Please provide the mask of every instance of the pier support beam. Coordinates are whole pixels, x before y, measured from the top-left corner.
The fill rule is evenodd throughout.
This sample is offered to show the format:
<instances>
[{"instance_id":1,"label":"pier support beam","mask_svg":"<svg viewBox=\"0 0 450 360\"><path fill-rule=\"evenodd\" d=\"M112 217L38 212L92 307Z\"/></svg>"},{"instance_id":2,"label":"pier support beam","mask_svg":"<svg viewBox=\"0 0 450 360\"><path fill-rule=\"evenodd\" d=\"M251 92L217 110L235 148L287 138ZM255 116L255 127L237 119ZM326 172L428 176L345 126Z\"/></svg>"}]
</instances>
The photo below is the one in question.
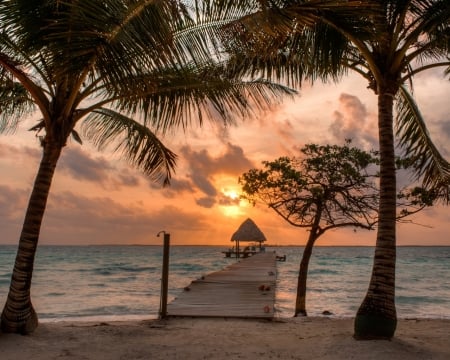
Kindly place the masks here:
<instances>
[{"instance_id":1,"label":"pier support beam","mask_svg":"<svg viewBox=\"0 0 450 360\"><path fill-rule=\"evenodd\" d=\"M162 232L164 234L163 245L163 262L162 269L161 288L161 292L160 309L159 318L162 319L167 317L168 290L169 268L169 260L170 238L170 234L164 232L166 231L162 231L156 235L159 237Z\"/></svg>"}]
</instances>

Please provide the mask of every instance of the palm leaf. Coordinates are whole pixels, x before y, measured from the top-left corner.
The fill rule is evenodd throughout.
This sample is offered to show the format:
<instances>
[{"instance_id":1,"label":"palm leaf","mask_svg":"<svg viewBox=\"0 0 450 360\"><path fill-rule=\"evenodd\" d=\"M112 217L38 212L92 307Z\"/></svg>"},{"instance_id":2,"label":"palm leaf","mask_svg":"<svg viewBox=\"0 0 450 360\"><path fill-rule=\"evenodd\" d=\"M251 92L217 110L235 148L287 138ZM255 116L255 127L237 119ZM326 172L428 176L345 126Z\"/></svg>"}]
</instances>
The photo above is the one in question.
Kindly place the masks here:
<instances>
[{"instance_id":1,"label":"palm leaf","mask_svg":"<svg viewBox=\"0 0 450 360\"><path fill-rule=\"evenodd\" d=\"M282 85L273 83L261 78L257 79L242 80L223 64L211 64L200 67L192 65L181 68L168 68L163 71L144 75L139 78L134 77L115 85L117 92L117 107L120 111L135 115L144 114L145 120L153 128L166 132L180 127L184 130L193 123L202 125L205 119L212 121L220 121L226 124L233 123L236 118L240 118L258 111L266 110L272 105L280 102L282 96L295 94L294 90ZM123 98L119 98L121 94L127 94ZM113 93L112 89L108 89L108 93Z\"/></svg>"},{"instance_id":2,"label":"palm leaf","mask_svg":"<svg viewBox=\"0 0 450 360\"><path fill-rule=\"evenodd\" d=\"M423 180L423 187L428 190L435 189L438 193L441 200L448 203L450 200L450 163L445 160L432 141L426 126L425 121L416 104L412 96L404 86L401 86L397 99L397 103L396 134L399 140L399 143L406 155L411 161L413 166L415 177Z\"/></svg>"},{"instance_id":3,"label":"palm leaf","mask_svg":"<svg viewBox=\"0 0 450 360\"><path fill-rule=\"evenodd\" d=\"M336 80L347 71L341 59L351 59L348 64L354 64L354 48L342 32L357 34L361 38L367 38L373 33L373 23L365 14L370 10L373 18L374 9L380 9L379 4L369 1L352 2L344 1L314 1L302 2L280 1L238 1L231 6L227 1L211 1L215 4L210 6L208 15L214 19L221 19L224 24L223 18L229 15L229 22L220 26L203 26L204 36L211 38L218 37L226 52L230 56L229 60L241 75L258 76L277 81L282 81L292 86L300 86L304 79L313 80L319 78L325 81ZM244 14L237 20L233 19L241 14L233 6L239 7ZM355 16L355 6L359 8Z\"/></svg>"},{"instance_id":4,"label":"palm leaf","mask_svg":"<svg viewBox=\"0 0 450 360\"><path fill-rule=\"evenodd\" d=\"M34 110L34 104L27 91L20 83L13 81L5 75L3 77L0 72L0 133L11 131L15 130L20 120L25 116L32 113Z\"/></svg>"},{"instance_id":5,"label":"palm leaf","mask_svg":"<svg viewBox=\"0 0 450 360\"><path fill-rule=\"evenodd\" d=\"M166 148L154 133L149 128L142 125L130 118L112 110L103 108L94 110L82 123L82 131L83 135L93 142L100 150L104 149L110 145L115 145L114 151L120 151L126 160L132 165L143 171L147 176L156 181L162 180L165 185L169 184L172 172L174 171L176 160L176 154Z\"/></svg>"}]
</instances>

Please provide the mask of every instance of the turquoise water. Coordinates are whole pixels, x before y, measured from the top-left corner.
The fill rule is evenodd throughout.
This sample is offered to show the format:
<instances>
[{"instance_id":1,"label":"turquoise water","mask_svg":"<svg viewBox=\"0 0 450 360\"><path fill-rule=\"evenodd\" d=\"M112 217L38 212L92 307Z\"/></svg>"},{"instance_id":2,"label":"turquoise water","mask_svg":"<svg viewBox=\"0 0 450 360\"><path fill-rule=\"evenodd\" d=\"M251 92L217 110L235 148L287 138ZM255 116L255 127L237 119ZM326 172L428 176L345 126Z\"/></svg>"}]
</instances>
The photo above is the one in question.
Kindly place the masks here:
<instances>
[{"instance_id":1,"label":"turquoise water","mask_svg":"<svg viewBox=\"0 0 450 360\"><path fill-rule=\"evenodd\" d=\"M40 246L37 253L32 288L32 300L41 320L46 321L74 319L101 319L108 320L154 318L158 316L160 302L162 247L156 246ZM373 247L316 247L311 258L308 280L307 309L309 315L320 316L325 309L338 317L353 317L367 290L372 265ZM450 318L450 247L399 247L397 258L397 278L396 301L398 318ZM206 246L173 246L170 250L169 283L169 301L175 297L193 280L211 272L219 270L236 260L222 257L221 251L226 247ZM299 263L303 247L281 247L273 248L278 254L287 256L287 261L278 263L276 306L278 317L291 317L293 313ZM0 246L0 307L5 303L16 250L16 246Z\"/></svg>"}]
</instances>

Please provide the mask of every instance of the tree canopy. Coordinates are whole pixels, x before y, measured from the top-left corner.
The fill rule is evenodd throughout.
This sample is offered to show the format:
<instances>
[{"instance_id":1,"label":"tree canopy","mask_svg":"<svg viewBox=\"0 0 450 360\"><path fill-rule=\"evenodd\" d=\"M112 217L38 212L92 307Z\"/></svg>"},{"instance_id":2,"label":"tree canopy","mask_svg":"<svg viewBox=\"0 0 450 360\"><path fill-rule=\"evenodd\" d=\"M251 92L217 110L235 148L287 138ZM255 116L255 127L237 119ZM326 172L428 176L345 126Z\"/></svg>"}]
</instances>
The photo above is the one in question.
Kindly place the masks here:
<instances>
[{"instance_id":1,"label":"tree canopy","mask_svg":"<svg viewBox=\"0 0 450 360\"><path fill-rule=\"evenodd\" d=\"M242 186L243 198L254 204L261 202L273 210L291 225L306 229L309 233L301 261L297 289L295 316L299 314L306 315L306 290L307 272L312 249L317 239L328 230L345 227L360 228L370 230L375 229L378 222L379 196L378 180L379 176L379 159L378 152L369 152L350 146L349 139L344 146L308 144L301 148L299 157L281 157L273 161L263 161L263 169L251 169L240 177L239 181ZM433 204L437 194L418 187L404 188L398 195L398 210L397 219L400 220ZM403 160L398 159L398 167L407 165Z\"/></svg>"}]
</instances>

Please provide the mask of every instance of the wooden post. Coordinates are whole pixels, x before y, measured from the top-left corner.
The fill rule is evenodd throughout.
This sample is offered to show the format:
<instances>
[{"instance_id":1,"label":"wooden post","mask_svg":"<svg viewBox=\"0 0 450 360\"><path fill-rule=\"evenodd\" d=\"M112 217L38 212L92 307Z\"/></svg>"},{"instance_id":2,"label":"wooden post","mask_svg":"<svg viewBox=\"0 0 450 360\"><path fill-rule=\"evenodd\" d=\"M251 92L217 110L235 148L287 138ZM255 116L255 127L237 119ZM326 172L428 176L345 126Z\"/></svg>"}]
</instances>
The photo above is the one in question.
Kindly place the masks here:
<instances>
[{"instance_id":1,"label":"wooden post","mask_svg":"<svg viewBox=\"0 0 450 360\"><path fill-rule=\"evenodd\" d=\"M163 253L162 278L161 279L161 292L160 315L160 319L166 318L167 314L168 291L169 261L170 238L170 234L166 233L163 231L161 232L164 234ZM159 236L160 232L157 236Z\"/></svg>"}]
</instances>

